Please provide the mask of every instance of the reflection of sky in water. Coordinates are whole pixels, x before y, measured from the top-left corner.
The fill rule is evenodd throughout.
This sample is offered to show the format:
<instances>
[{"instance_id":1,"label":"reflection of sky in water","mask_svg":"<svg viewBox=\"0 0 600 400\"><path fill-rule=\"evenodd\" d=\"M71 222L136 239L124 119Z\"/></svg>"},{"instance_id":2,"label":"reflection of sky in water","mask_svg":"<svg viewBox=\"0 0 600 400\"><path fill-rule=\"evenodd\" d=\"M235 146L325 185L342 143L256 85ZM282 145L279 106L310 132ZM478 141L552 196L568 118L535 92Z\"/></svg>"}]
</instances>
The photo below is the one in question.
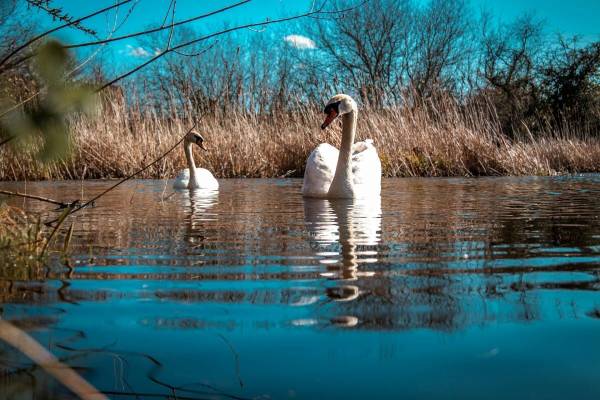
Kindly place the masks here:
<instances>
[{"instance_id":1,"label":"reflection of sky in water","mask_svg":"<svg viewBox=\"0 0 600 400\"><path fill-rule=\"evenodd\" d=\"M383 197L366 203L301 199L299 180L223 180L220 194L163 192L164 182L131 182L77 218L71 271L56 265L43 283L44 272L33 272L33 282L10 281L13 272L5 270L0 292L3 297L2 317L18 322L71 366L84 367L82 374L103 390L122 393L168 394L194 398L237 396L243 398L354 398L387 397L480 398L533 397L537 398L596 397L600 394L598 381L600 318L599 284L600 229L597 175L569 178L419 179L385 180ZM23 370L28 364L6 348L0 347L2 368L9 372L0 386L0 398L16 398L16 392L58 397L64 395L42 372ZM95 183L28 184L28 192L64 199L95 194L107 184Z\"/></svg>"}]
</instances>

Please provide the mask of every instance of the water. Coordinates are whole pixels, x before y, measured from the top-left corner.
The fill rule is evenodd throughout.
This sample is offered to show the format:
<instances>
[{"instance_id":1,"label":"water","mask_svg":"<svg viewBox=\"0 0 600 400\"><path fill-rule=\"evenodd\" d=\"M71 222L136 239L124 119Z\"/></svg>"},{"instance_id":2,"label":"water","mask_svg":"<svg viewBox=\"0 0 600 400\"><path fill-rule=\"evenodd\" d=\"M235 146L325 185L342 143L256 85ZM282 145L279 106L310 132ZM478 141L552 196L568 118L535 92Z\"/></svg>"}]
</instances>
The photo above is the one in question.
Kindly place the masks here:
<instances>
[{"instance_id":1,"label":"water","mask_svg":"<svg viewBox=\"0 0 600 400\"><path fill-rule=\"evenodd\" d=\"M309 399L320 398L547 398L598 398L600 394L600 205L600 175L576 177L456 179L384 179L382 201L353 202L302 199L299 180L225 180L218 195L171 191L164 181L135 181L126 184L77 216L69 269L56 259L51 269L25 280L2 281L2 317L19 324L96 386L117 399L169 395L179 398ZM1 398L66 397L70 394L5 346L0 346L0 361L5 374L0 387ZM28 192L65 200L90 197L110 184L105 182L27 183ZM15 203L48 214L48 207L19 200ZM4 188L25 190L22 184L2 184Z\"/></svg>"}]
</instances>

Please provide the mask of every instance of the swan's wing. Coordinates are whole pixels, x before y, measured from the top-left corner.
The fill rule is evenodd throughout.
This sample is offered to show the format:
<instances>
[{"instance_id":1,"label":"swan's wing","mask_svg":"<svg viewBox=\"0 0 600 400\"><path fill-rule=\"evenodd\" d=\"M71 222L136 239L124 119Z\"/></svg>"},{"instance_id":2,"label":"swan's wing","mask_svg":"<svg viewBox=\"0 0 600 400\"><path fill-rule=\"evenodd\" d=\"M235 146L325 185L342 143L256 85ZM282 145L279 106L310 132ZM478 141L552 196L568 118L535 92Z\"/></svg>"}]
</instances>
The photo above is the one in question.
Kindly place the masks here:
<instances>
[{"instance_id":1,"label":"swan's wing","mask_svg":"<svg viewBox=\"0 0 600 400\"><path fill-rule=\"evenodd\" d=\"M219 187L218 181L214 177L212 173L208 170L203 168L196 168L196 173L198 185L197 189L217 190Z\"/></svg>"},{"instance_id":2,"label":"swan's wing","mask_svg":"<svg viewBox=\"0 0 600 400\"><path fill-rule=\"evenodd\" d=\"M188 187L189 179L189 169L185 169L181 171L180 172L175 179L173 186L174 189L185 189Z\"/></svg>"},{"instance_id":3,"label":"swan's wing","mask_svg":"<svg viewBox=\"0 0 600 400\"><path fill-rule=\"evenodd\" d=\"M218 190L219 186L218 181L214 177L211 172L206 169L202 168L196 168L196 185L192 188L195 189ZM189 189L190 174L189 169L183 169L177 176L174 182L173 187L176 189Z\"/></svg>"},{"instance_id":4,"label":"swan's wing","mask_svg":"<svg viewBox=\"0 0 600 400\"><path fill-rule=\"evenodd\" d=\"M355 185L360 187L356 192L372 195L376 195L380 194L381 188L381 163L379 157L372 140L368 139L363 142L358 142L353 145L353 180Z\"/></svg>"},{"instance_id":5,"label":"swan's wing","mask_svg":"<svg viewBox=\"0 0 600 400\"><path fill-rule=\"evenodd\" d=\"M337 161L340 152L334 147L328 144L321 144L308 156L304 177L302 192L304 196L315 197L325 197L327 194L335 173Z\"/></svg>"}]
</instances>

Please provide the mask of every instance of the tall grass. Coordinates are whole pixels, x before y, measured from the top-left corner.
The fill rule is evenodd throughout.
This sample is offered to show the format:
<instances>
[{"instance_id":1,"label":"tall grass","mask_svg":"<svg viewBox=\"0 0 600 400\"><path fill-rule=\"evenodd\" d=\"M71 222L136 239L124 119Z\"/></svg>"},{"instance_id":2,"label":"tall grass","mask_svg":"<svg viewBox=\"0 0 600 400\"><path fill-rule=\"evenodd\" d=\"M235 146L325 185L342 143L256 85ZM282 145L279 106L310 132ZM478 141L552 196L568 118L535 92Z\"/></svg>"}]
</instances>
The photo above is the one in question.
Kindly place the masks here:
<instances>
[{"instance_id":1,"label":"tall grass","mask_svg":"<svg viewBox=\"0 0 600 400\"><path fill-rule=\"evenodd\" d=\"M407 107L383 110L360 110L357 140L372 138L379 152L385 176L469 176L492 175L545 175L559 173L600 171L600 140L562 132L559 136L550 132L536 139L530 135L511 141L501 133L500 126L489 104L482 103L464 107L448 97ZM175 143L192 124L192 118L179 116L174 112L169 115L159 115L151 109L144 109L140 103L126 103L121 95L104 95L102 108L95 117L77 117L70 122L73 149L70 158L45 166L36 161L32 149L24 147L0 149L0 180L15 180L113 178L126 176L151 161ZM196 164L209 169L218 177L261 177L302 176L306 158L316 145L325 141L339 146L339 125L322 132L319 127L323 117L319 107L297 106L296 111L274 112L269 115L259 115L236 111L218 112L199 118L198 130L205 136L209 152L196 151ZM172 177L185 166L183 151L178 150L139 177L146 178L161 178Z\"/></svg>"},{"instance_id":2,"label":"tall grass","mask_svg":"<svg viewBox=\"0 0 600 400\"><path fill-rule=\"evenodd\" d=\"M28 277L31 268L41 266L41 260L45 243L44 233L44 229L43 225L38 218L28 214L17 208L9 206L5 204L0 204L0 274L4 279L8 276L12 277L21 278ZM24 266L30 268L21 268Z\"/></svg>"}]
</instances>

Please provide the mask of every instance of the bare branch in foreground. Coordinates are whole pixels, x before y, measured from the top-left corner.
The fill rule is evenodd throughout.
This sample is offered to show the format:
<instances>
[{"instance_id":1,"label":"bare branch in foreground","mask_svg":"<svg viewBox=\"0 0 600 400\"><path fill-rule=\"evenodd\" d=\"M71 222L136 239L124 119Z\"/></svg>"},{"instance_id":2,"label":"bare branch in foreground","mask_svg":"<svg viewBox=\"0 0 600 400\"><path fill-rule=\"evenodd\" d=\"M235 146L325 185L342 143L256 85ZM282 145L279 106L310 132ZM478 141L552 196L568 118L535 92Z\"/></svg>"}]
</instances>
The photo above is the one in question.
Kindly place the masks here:
<instances>
[{"instance_id":1,"label":"bare branch in foreground","mask_svg":"<svg viewBox=\"0 0 600 400\"><path fill-rule=\"evenodd\" d=\"M207 13L169 24L163 25L159 27L137 32L108 39L101 40L68 45L63 46L68 49L86 47L105 44L150 34L169 29L186 24L221 13L245 4L252 0L243 0L236 3Z\"/></svg>"},{"instance_id":2,"label":"bare branch in foreground","mask_svg":"<svg viewBox=\"0 0 600 400\"><path fill-rule=\"evenodd\" d=\"M0 319L0 339L12 346L24 354L79 397L85 400L107 400L109 399L67 365L62 363L45 348L28 334L7 321Z\"/></svg>"},{"instance_id":3,"label":"bare branch in foreground","mask_svg":"<svg viewBox=\"0 0 600 400\"><path fill-rule=\"evenodd\" d=\"M67 45L63 46L68 49L103 45L114 42L141 36L147 35L168 29L174 30L174 27L186 24L221 13L240 6L253 0L243 0L233 4L204 14L166 25L161 25L160 27L148 29L143 31L135 32L130 34L93 41L76 44ZM4 70L15 67L35 56L37 52L30 52L13 62L3 68ZM15 53L23 49L17 49L7 56L4 60L0 62L0 68ZM24 48L27 47L30 43L20 47ZM38 39L32 39L32 42ZM48 34L49 31L43 35Z\"/></svg>"},{"instance_id":4,"label":"bare branch in foreground","mask_svg":"<svg viewBox=\"0 0 600 400\"><path fill-rule=\"evenodd\" d=\"M350 7L345 9L330 11L324 11L323 8L326 3L322 4L321 8L297 15L293 16L242 25L227 29L197 38L170 48L156 55L147 61L137 66L125 73L117 77L96 89L96 92L99 92L121 80L126 78L168 54L197 43L235 31L248 28L259 27L275 24L326 13L327 14L340 14L355 9L357 6ZM360 4L362 5L368 0Z\"/></svg>"},{"instance_id":5,"label":"bare branch in foreground","mask_svg":"<svg viewBox=\"0 0 600 400\"><path fill-rule=\"evenodd\" d=\"M0 66L2 66L11 58L15 55L35 42L53 33L66 27L68 27L100 14L104 13L112 9L132 1L134 0L124 0L120 2L107 7L85 16L69 22L54 28L42 33L31 39L24 44L18 47L11 52L0 61Z\"/></svg>"},{"instance_id":6,"label":"bare branch in foreground","mask_svg":"<svg viewBox=\"0 0 600 400\"><path fill-rule=\"evenodd\" d=\"M47 14L51 16L55 20L61 21L64 23L70 23L72 28L77 29L81 31L90 35L95 36L97 32L92 29L88 28L77 22L75 22L73 17L67 13L63 11L63 9L59 7L52 7L49 0L25 0L29 7L37 8L43 11Z\"/></svg>"},{"instance_id":7,"label":"bare branch in foreground","mask_svg":"<svg viewBox=\"0 0 600 400\"><path fill-rule=\"evenodd\" d=\"M59 201L44 197L26 194L17 192L13 192L5 190L0 190L0 194L9 196L26 198L40 201L56 205L60 207L65 207L69 205L67 204Z\"/></svg>"}]
</instances>

